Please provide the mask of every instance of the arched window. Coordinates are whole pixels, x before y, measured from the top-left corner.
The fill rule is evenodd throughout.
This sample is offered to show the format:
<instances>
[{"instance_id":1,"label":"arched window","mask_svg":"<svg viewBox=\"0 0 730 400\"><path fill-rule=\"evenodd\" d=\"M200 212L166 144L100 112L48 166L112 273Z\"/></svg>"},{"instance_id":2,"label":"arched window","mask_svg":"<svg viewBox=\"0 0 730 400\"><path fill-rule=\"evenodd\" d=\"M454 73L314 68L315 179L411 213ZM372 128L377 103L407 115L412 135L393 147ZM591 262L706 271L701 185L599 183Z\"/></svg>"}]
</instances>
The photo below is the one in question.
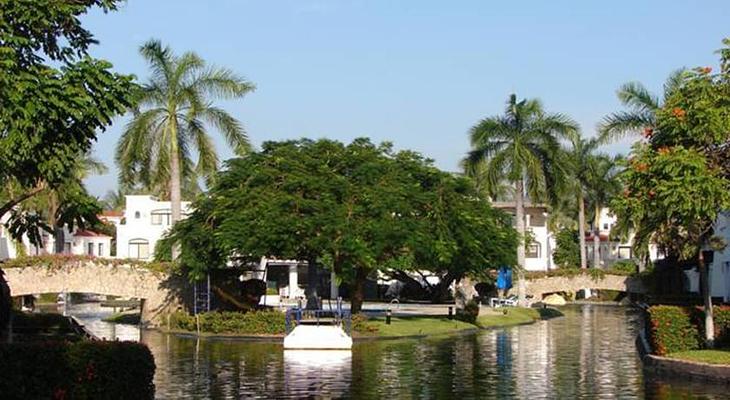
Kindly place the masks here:
<instances>
[{"instance_id":1,"label":"arched window","mask_svg":"<svg viewBox=\"0 0 730 400\"><path fill-rule=\"evenodd\" d=\"M151 225L170 225L171 219L171 210L167 209L162 209L160 210L153 210L151 213Z\"/></svg>"},{"instance_id":2,"label":"arched window","mask_svg":"<svg viewBox=\"0 0 730 400\"><path fill-rule=\"evenodd\" d=\"M525 255L527 259L528 258L540 258L541 248L540 243L536 242L532 242L528 247Z\"/></svg>"},{"instance_id":3,"label":"arched window","mask_svg":"<svg viewBox=\"0 0 730 400\"><path fill-rule=\"evenodd\" d=\"M133 239L129 241L129 252L128 254L130 258L139 259L145 259L149 258L149 241L145 239Z\"/></svg>"}]
</instances>

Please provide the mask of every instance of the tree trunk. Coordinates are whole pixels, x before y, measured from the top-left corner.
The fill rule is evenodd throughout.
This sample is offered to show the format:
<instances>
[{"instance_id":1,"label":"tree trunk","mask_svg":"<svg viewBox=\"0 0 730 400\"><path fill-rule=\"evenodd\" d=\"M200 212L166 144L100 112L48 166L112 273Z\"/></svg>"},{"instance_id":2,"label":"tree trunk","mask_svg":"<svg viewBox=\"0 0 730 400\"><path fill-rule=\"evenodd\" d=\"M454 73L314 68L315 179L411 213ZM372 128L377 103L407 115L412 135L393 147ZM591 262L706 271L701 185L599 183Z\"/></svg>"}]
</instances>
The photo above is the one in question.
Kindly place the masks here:
<instances>
[{"instance_id":1,"label":"tree trunk","mask_svg":"<svg viewBox=\"0 0 730 400\"><path fill-rule=\"evenodd\" d=\"M578 197L579 209L579 213L578 217L579 221L579 235L580 257L581 268L586 270L587 266L586 241L585 238L585 207L583 194L580 188Z\"/></svg>"},{"instance_id":2,"label":"tree trunk","mask_svg":"<svg viewBox=\"0 0 730 400\"><path fill-rule=\"evenodd\" d=\"M171 226L181 219L181 184L180 155L178 145L178 132L175 118L171 118L171 123L170 127L172 135L170 135L171 145L170 168L170 191L171 213ZM174 244L172 248L172 260L176 260L180 254L180 248L179 244Z\"/></svg>"},{"instance_id":3,"label":"tree trunk","mask_svg":"<svg viewBox=\"0 0 730 400\"><path fill-rule=\"evenodd\" d=\"M704 259L703 252L701 250L698 256L698 266L700 278L700 290L704 302L705 316L705 341L708 348L714 347L714 328L713 309L710 290L710 285L708 269Z\"/></svg>"},{"instance_id":4,"label":"tree trunk","mask_svg":"<svg viewBox=\"0 0 730 400\"><path fill-rule=\"evenodd\" d=\"M65 242L65 238L64 231L63 227L54 226L54 254L60 254L64 253Z\"/></svg>"},{"instance_id":5,"label":"tree trunk","mask_svg":"<svg viewBox=\"0 0 730 400\"><path fill-rule=\"evenodd\" d=\"M455 277L452 273L447 273L439 282L435 287L431 295L431 302L435 304L438 303L443 303L447 297L448 291L451 285L455 281Z\"/></svg>"},{"instance_id":6,"label":"tree trunk","mask_svg":"<svg viewBox=\"0 0 730 400\"><path fill-rule=\"evenodd\" d=\"M525 227L524 190L524 181L521 179L516 182L516 194L515 192L516 208L515 212L516 220L516 229L522 241L517 248L517 259L518 267L517 271L518 279L518 295L520 306L526 306L526 286L524 277L525 263L525 249L526 243L524 243L525 235L526 231Z\"/></svg>"},{"instance_id":7,"label":"tree trunk","mask_svg":"<svg viewBox=\"0 0 730 400\"><path fill-rule=\"evenodd\" d=\"M356 268L355 280L351 286L351 313L354 314L360 313L362 311L362 307L364 300L364 285L366 281L367 276L367 272L362 268Z\"/></svg>"},{"instance_id":8,"label":"tree trunk","mask_svg":"<svg viewBox=\"0 0 730 400\"><path fill-rule=\"evenodd\" d=\"M596 207L595 211L594 224L593 252L593 258L594 268L600 268L600 229L599 225L600 217L600 208Z\"/></svg>"},{"instance_id":9,"label":"tree trunk","mask_svg":"<svg viewBox=\"0 0 730 400\"><path fill-rule=\"evenodd\" d=\"M316 310L320 309L319 299L318 292L319 281L318 270L315 259L308 260L307 283L307 287L305 292L306 300L307 300L306 309L311 310Z\"/></svg>"}]
</instances>

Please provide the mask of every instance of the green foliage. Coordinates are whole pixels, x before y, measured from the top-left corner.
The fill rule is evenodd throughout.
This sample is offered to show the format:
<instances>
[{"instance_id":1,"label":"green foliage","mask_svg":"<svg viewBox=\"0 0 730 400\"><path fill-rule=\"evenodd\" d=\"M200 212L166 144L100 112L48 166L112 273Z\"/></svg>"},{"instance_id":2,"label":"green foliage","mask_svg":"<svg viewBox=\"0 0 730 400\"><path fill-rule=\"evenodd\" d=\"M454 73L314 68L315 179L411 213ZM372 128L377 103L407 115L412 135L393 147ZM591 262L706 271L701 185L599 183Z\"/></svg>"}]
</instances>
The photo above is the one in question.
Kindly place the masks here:
<instances>
[{"instance_id":1,"label":"green foliage","mask_svg":"<svg viewBox=\"0 0 730 400\"><path fill-rule=\"evenodd\" d=\"M474 300L469 300L465 305L463 310L458 308L455 317L460 320L468 323L475 324L478 316L479 316L480 307L478 302Z\"/></svg>"},{"instance_id":2,"label":"green foliage","mask_svg":"<svg viewBox=\"0 0 730 400\"><path fill-rule=\"evenodd\" d=\"M674 306L653 306L649 308L649 338L655 353L659 355L664 355L675 352L699 349L701 346L700 336L696 326L692 324L690 313L687 309Z\"/></svg>"},{"instance_id":3,"label":"green foliage","mask_svg":"<svg viewBox=\"0 0 730 400\"><path fill-rule=\"evenodd\" d=\"M154 359L149 349L144 344L129 342L79 342L75 343L59 342L2 344L0 350L0 391L5 399L40 399L61 398L84 399L154 399L154 385L153 380L155 369Z\"/></svg>"},{"instance_id":4,"label":"green foliage","mask_svg":"<svg viewBox=\"0 0 730 400\"><path fill-rule=\"evenodd\" d=\"M131 95L135 87L131 77L113 73L110 63L87 56L87 48L95 42L92 35L81 26L79 17L93 7L114 10L118 0L86 0L70 2L0 1L0 113L0 216L48 188L55 188L66 183L72 177L79 158L88 152L98 133L106 128L115 116L122 114L132 102ZM31 238L37 238L37 229L44 226L44 220L19 212L11 214L12 234L16 236L28 232ZM77 197L68 203L64 215L81 207L88 210L88 197Z\"/></svg>"},{"instance_id":5,"label":"green foliage","mask_svg":"<svg viewBox=\"0 0 730 400\"><path fill-rule=\"evenodd\" d=\"M713 306L713 318L715 333L715 339L714 343L715 347L726 347L730 345L730 306ZM705 322L704 317L704 307L695 307L690 310L692 323L696 326L700 335L704 338L704 326Z\"/></svg>"},{"instance_id":6,"label":"green foliage","mask_svg":"<svg viewBox=\"0 0 730 400\"><path fill-rule=\"evenodd\" d=\"M578 268L580 265L580 247L578 233L577 231L573 229L564 228L557 232L555 239L556 241L556 248L553 254L553 261L560 269L569 268Z\"/></svg>"},{"instance_id":7,"label":"green foliage","mask_svg":"<svg viewBox=\"0 0 730 400\"><path fill-rule=\"evenodd\" d=\"M241 124L226 111L213 105L213 100L240 98L254 89L253 85L228 69L212 67L193 52L187 52L179 56L175 55L170 47L164 46L158 41L152 40L140 47L140 53L149 64L152 73L148 82L144 84L139 94L139 103L146 107L142 110L136 110L132 119L127 125L117 146L115 159L120 168L120 178L122 185L131 187L140 186L163 198L170 198L173 180L186 197L190 198L199 193L198 178L211 178L218 168L218 157L207 127L213 127L220 132L237 154L244 155L249 149L249 142ZM193 162L192 149L196 152L197 163Z\"/></svg>"},{"instance_id":8,"label":"green foliage","mask_svg":"<svg viewBox=\"0 0 730 400\"><path fill-rule=\"evenodd\" d=\"M633 274L637 273L637 267L636 263L632 260L622 260L618 261L611 265L610 270L612 272L618 272L628 274Z\"/></svg>"},{"instance_id":9,"label":"green foliage","mask_svg":"<svg viewBox=\"0 0 730 400\"><path fill-rule=\"evenodd\" d=\"M56 254L48 255L28 256L5 260L0 265L3 269L12 268L30 268L35 267L46 268L51 272L66 268L81 267L88 263L98 264L114 268L125 265L148 270L159 273L168 274L174 274L178 272L178 265L170 262L148 262L135 259L122 259L100 258L84 255Z\"/></svg>"},{"instance_id":10,"label":"green foliage","mask_svg":"<svg viewBox=\"0 0 730 400\"><path fill-rule=\"evenodd\" d=\"M248 335L279 335L285 333L285 314L278 311L253 311L248 313L234 312L210 312L198 314L200 328L200 332L211 333L237 334ZM172 329L176 329L188 331L197 331L197 326L196 317L183 312L176 312L171 315L170 321Z\"/></svg>"},{"instance_id":11,"label":"green foliage","mask_svg":"<svg viewBox=\"0 0 730 400\"><path fill-rule=\"evenodd\" d=\"M400 268L418 268L448 275L451 281L466 274L478 275L491 268L513 264L517 237L507 216L476 196L475 189L467 179L439 171L419 155L410 151L394 152L390 144L373 145L368 139L358 139L347 145L329 140L305 140L264 143L262 151L229 161L226 169L219 174L209 196L198 200L190 217L176 225L164 242L169 249L174 242L181 245L181 261L192 276L203 276L208 269L223 266L229 257L240 262L257 262L262 255L318 262L335 271L344 282L354 285L377 269Z\"/></svg>"},{"instance_id":12,"label":"green foliage","mask_svg":"<svg viewBox=\"0 0 730 400\"><path fill-rule=\"evenodd\" d=\"M378 325L368 323L369 319L365 314L360 313L352 315L351 325L352 323L352 331L363 334L373 334L378 333L379 329Z\"/></svg>"}]
</instances>

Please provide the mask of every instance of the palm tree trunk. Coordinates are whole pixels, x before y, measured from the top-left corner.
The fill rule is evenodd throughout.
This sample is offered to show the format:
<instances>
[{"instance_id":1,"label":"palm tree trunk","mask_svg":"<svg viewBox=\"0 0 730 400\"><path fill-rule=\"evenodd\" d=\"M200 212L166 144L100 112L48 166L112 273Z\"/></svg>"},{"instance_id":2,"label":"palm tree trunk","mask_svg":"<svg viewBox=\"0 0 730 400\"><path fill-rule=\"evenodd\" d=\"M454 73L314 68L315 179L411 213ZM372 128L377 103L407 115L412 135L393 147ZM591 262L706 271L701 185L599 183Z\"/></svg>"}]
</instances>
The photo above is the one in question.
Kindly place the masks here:
<instances>
[{"instance_id":1,"label":"palm tree trunk","mask_svg":"<svg viewBox=\"0 0 730 400\"><path fill-rule=\"evenodd\" d=\"M700 289L704 303L705 317L705 340L707 348L712 348L714 345L714 325L713 308L710 290L710 286L708 269L704 259L703 251L700 251L698 257L698 266L700 277Z\"/></svg>"},{"instance_id":2,"label":"palm tree trunk","mask_svg":"<svg viewBox=\"0 0 730 400\"><path fill-rule=\"evenodd\" d=\"M521 179L516 182L516 191L515 196L516 204L515 208L516 224L516 229L523 241L525 237L525 225L524 192L524 181ZM518 280L518 296L520 305L525 306L526 304L526 287L524 274L525 264L525 243L521 242L517 248L517 258L518 268L517 272Z\"/></svg>"},{"instance_id":3,"label":"palm tree trunk","mask_svg":"<svg viewBox=\"0 0 730 400\"><path fill-rule=\"evenodd\" d=\"M181 184L180 157L178 145L177 126L175 118L171 118L171 126L170 124L171 133L170 137L171 143L170 170L170 190L171 212L171 226L181 219ZM180 254L180 248L178 244L174 244L172 250L172 260L176 260Z\"/></svg>"},{"instance_id":4,"label":"palm tree trunk","mask_svg":"<svg viewBox=\"0 0 730 400\"><path fill-rule=\"evenodd\" d=\"M599 234L600 230L599 226L600 216L600 209L597 205L595 208L594 227L593 249L594 268L600 268L600 239Z\"/></svg>"},{"instance_id":5,"label":"palm tree trunk","mask_svg":"<svg viewBox=\"0 0 730 400\"><path fill-rule=\"evenodd\" d=\"M587 266L586 242L585 240L585 207L583 194L581 189L578 196L579 210L578 220L579 218L579 235L580 257L581 268L586 270Z\"/></svg>"}]
</instances>

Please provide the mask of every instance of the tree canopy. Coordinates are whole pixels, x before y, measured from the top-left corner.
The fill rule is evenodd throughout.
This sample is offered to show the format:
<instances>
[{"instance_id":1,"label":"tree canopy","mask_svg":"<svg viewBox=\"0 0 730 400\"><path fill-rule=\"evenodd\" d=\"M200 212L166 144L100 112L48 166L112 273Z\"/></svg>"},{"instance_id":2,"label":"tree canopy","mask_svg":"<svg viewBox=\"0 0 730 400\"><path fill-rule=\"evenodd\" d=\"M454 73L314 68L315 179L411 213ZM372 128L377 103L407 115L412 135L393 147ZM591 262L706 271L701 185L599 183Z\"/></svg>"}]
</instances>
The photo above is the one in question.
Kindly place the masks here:
<instances>
[{"instance_id":1,"label":"tree canopy","mask_svg":"<svg viewBox=\"0 0 730 400\"><path fill-rule=\"evenodd\" d=\"M194 214L174 227L167 241L182 243L181 261L199 275L211 266L222 265L228 257L255 263L262 256L304 260L322 265L334 271L342 281L350 285L353 309L357 311L362 300L362 285L366 278L384 269L419 269L450 273L452 281L468 275L476 276L491 268L513 265L517 236L507 215L491 208L487 202L477 196L469 179L441 172L419 154L408 151L395 152L389 143L376 145L365 139L358 139L347 145L324 139L315 141L304 140L264 143L262 151L228 161L225 169L218 176L208 196L196 202Z\"/></svg>"},{"instance_id":2,"label":"tree canopy","mask_svg":"<svg viewBox=\"0 0 730 400\"><path fill-rule=\"evenodd\" d=\"M133 77L114 73L110 63L91 57L88 53L89 47L96 43L91 33L82 27L79 17L93 7L100 7L105 11L116 10L117 0L83 0L71 2L23 0L19 1L1 0L0 5L0 187L0 216L4 215L20 204L47 189L58 187L72 178L78 158L88 152L98 133L110 125L113 117L122 114L132 103L132 94L135 88ZM16 227L12 232L23 232L37 228L42 220L36 216L13 212L10 222Z\"/></svg>"}]
</instances>

